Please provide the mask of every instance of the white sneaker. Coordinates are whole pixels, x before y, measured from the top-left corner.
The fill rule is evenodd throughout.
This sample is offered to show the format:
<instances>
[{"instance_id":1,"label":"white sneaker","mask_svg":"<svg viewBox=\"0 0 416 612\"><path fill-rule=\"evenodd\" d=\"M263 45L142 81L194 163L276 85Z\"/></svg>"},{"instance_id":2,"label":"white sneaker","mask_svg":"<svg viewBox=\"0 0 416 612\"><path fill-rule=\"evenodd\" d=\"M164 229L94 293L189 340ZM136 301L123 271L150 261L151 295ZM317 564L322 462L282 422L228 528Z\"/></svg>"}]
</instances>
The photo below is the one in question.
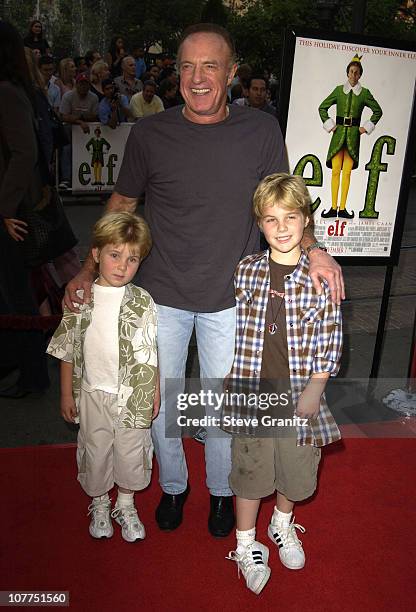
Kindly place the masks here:
<instances>
[{"instance_id":1,"label":"white sneaker","mask_svg":"<svg viewBox=\"0 0 416 612\"><path fill-rule=\"evenodd\" d=\"M268 548L255 540L252 544L248 545L243 553L239 555L236 551L230 551L227 558L236 562L238 567L238 576L240 573L240 569L245 579L247 587L256 594L260 593L270 578L271 572L268 562L269 552Z\"/></svg>"},{"instance_id":2,"label":"white sneaker","mask_svg":"<svg viewBox=\"0 0 416 612\"><path fill-rule=\"evenodd\" d=\"M129 542L133 542L144 539L146 534L145 529L138 516L138 514L134 504L127 506L116 506L112 512L111 515L122 528L122 536L125 541Z\"/></svg>"},{"instance_id":3,"label":"white sneaker","mask_svg":"<svg viewBox=\"0 0 416 612\"><path fill-rule=\"evenodd\" d=\"M88 515L92 514L92 518L90 523L89 530L90 535L95 538L111 538L113 534L113 528L110 515L111 501L110 499L101 500L97 497L88 507Z\"/></svg>"},{"instance_id":4,"label":"white sneaker","mask_svg":"<svg viewBox=\"0 0 416 612\"><path fill-rule=\"evenodd\" d=\"M303 568L305 564L305 555L302 547L302 543L298 538L296 532L296 528L302 533L306 531L304 527L298 524L294 523L294 516L292 520L288 525L275 525L271 523L268 528L268 537L279 547L279 556L283 565L289 569L293 569L295 570Z\"/></svg>"}]
</instances>

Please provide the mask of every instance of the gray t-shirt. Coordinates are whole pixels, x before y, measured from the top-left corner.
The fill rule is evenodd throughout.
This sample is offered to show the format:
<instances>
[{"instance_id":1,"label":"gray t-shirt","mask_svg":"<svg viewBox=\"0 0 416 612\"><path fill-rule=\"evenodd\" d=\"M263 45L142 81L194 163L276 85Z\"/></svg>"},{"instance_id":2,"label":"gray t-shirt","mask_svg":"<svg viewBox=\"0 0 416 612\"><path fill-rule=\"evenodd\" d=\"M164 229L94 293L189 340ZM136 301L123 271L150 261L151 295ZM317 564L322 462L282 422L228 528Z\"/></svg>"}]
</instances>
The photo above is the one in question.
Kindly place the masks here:
<instances>
[{"instance_id":1,"label":"gray t-shirt","mask_svg":"<svg viewBox=\"0 0 416 612\"><path fill-rule=\"evenodd\" d=\"M92 92L88 91L87 95L83 98L80 97L76 89L74 89L65 93L61 100L60 109L60 113L69 115L73 115L78 118L83 114L87 113L98 114L98 97Z\"/></svg>"},{"instance_id":2,"label":"gray t-shirt","mask_svg":"<svg viewBox=\"0 0 416 612\"><path fill-rule=\"evenodd\" d=\"M204 125L191 122L184 117L180 106L141 120L131 129L115 190L126 197L137 197L146 191L145 214L152 233L153 245L151 252L139 269L139 284L150 292L155 302L166 306L198 312L217 312L235 305L233 278L235 267L241 258L259 249L259 232L251 211L253 194L260 180L271 173L287 170L287 159L280 127L275 118L252 109L230 106L229 116L219 123Z\"/></svg>"}]
</instances>

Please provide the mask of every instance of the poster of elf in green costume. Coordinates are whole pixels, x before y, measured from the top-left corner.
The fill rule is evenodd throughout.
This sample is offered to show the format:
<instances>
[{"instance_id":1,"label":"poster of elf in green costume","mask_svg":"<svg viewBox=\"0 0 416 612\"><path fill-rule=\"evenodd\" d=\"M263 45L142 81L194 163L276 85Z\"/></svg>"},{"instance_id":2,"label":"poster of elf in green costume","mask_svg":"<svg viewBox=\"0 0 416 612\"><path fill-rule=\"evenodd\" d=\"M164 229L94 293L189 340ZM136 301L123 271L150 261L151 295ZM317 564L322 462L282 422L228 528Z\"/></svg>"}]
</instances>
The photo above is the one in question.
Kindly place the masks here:
<instances>
[{"instance_id":1,"label":"poster of elf in green costume","mask_svg":"<svg viewBox=\"0 0 416 612\"><path fill-rule=\"evenodd\" d=\"M331 188L331 197L332 205L329 210L321 212L321 217L326 218L338 217L351 220L354 216L354 210L348 211L346 206L352 171L359 166L359 153L361 137L365 134L370 135L383 114L380 106L369 89L362 86L360 80L363 73L362 56L355 55L346 67L347 81L343 84L337 86L319 106L319 114L325 130L332 135L326 161L326 166L332 169ZM369 107L372 112L371 118L361 125L361 117L365 107ZM328 110L336 104L336 120L329 117ZM341 183L341 191L339 199L340 181Z\"/></svg>"},{"instance_id":2,"label":"poster of elf in green costume","mask_svg":"<svg viewBox=\"0 0 416 612\"><path fill-rule=\"evenodd\" d=\"M345 258L344 263L368 263L368 257L375 266L397 261L400 253L400 244L416 148L416 45L408 41L395 41L356 34L317 31L297 32L295 28L289 28L285 36L278 110L279 121L285 138L290 171L304 179L312 200L311 208L316 239L334 256Z\"/></svg>"}]
</instances>

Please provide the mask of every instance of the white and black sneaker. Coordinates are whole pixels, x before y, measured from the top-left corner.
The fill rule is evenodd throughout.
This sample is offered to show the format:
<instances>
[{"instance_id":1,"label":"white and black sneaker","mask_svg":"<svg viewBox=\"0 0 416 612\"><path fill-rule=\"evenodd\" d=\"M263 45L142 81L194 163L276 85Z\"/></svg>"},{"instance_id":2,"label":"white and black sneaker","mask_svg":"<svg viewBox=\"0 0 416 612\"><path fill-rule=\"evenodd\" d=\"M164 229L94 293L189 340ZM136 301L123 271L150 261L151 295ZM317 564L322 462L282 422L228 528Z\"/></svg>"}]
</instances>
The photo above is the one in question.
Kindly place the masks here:
<instances>
[{"instance_id":1,"label":"white and black sneaker","mask_svg":"<svg viewBox=\"0 0 416 612\"><path fill-rule=\"evenodd\" d=\"M95 538L111 538L113 534L113 528L110 515L111 501L108 497L104 499L98 497L93 499L92 503L88 507L88 515L92 515L91 524L90 522L89 531L90 535Z\"/></svg>"},{"instance_id":2,"label":"white and black sneaker","mask_svg":"<svg viewBox=\"0 0 416 612\"><path fill-rule=\"evenodd\" d=\"M246 547L243 553L239 554L235 551L230 551L227 558L236 562L238 567L238 576L241 571L246 581L247 587L256 594L260 593L270 578L271 572L268 562L269 552L268 548L259 542L255 541Z\"/></svg>"},{"instance_id":3,"label":"white and black sneaker","mask_svg":"<svg viewBox=\"0 0 416 612\"><path fill-rule=\"evenodd\" d=\"M305 555L303 550L302 543L298 538L296 532L297 528L301 533L305 533L305 528L301 525L294 523L294 516L292 520L289 524L275 524L271 523L268 528L268 537L279 547L279 556L283 565L289 569L302 569L305 564Z\"/></svg>"},{"instance_id":4,"label":"white and black sneaker","mask_svg":"<svg viewBox=\"0 0 416 612\"><path fill-rule=\"evenodd\" d=\"M127 506L116 506L112 512L111 515L122 528L122 536L125 541L130 542L134 542L138 540L143 540L145 537L145 529L138 516L138 514L134 504Z\"/></svg>"}]
</instances>

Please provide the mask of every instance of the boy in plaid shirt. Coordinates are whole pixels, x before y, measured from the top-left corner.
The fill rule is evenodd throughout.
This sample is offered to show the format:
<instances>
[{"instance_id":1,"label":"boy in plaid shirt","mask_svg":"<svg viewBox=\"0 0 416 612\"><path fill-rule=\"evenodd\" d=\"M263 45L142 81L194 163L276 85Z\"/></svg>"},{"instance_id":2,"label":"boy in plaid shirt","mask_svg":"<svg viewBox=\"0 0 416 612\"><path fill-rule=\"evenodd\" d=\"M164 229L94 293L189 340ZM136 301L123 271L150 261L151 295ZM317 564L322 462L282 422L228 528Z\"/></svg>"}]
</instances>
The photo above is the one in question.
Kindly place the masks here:
<instances>
[{"instance_id":1,"label":"boy in plaid shirt","mask_svg":"<svg viewBox=\"0 0 416 612\"><path fill-rule=\"evenodd\" d=\"M301 569L305 563L305 555L295 529L306 530L294 522L293 511L294 503L310 497L315 491L321 447L340 438L340 432L328 408L323 391L329 376L337 374L342 347L341 308L331 301L327 284L323 283L320 296L315 290L308 274L309 266L307 255L300 246L304 230L310 220L310 198L302 177L274 173L262 181L255 192L253 211L271 249L244 258L237 267L235 276L237 307L237 325L235 359L228 380L228 388L247 382L264 398L262 391L278 392L280 404L272 416L285 417L273 420L270 414L263 412L259 402L247 411L234 406L223 411L223 428L235 434L232 443L232 468L229 481L236 498L237 514L237 548L227 557L235 561L245 577L248 588L258 595L270 577L268 548L255 539L255 525L261 498L277 492L276 505L268 530L269 537L278 548L280 560L288 569Z\"/></svg>"}]
</instances>

